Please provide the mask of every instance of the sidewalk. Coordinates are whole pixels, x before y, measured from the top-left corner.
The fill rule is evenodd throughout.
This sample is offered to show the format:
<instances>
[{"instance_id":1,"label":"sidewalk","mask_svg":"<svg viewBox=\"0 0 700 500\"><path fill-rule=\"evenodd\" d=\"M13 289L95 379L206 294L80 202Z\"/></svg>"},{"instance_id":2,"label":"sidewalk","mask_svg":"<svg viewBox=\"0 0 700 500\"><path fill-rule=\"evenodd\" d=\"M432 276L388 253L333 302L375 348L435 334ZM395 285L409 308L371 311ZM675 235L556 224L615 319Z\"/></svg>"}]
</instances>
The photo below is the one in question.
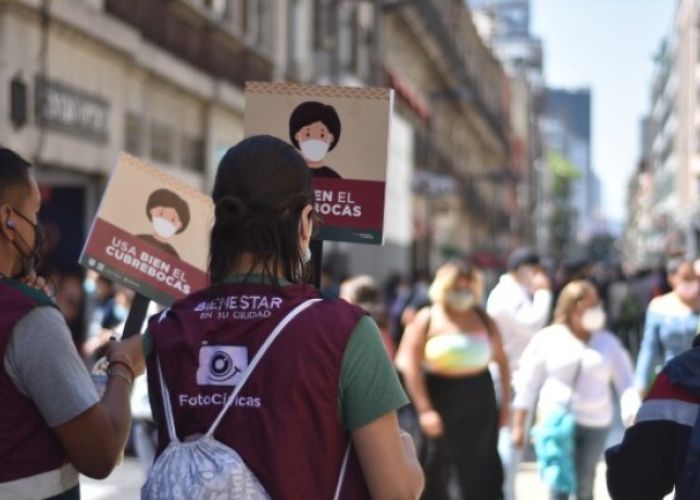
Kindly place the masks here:
<instances>
[{"instance_id":1,"label":"sidewalk","mask_svg":"<svg viewBox=\"0 0 700 500\"><path fill-rule=\"evenodd\" d=\"M548 500L548 490L540 481L537 469L537 464L534 462L525 462L520 464L516 480L516 490L517 500ZM604 462L600 462L598 466L594 491L594 500L610 500L605 482L605 466Z\"/></svg>"},{"instance_id":2,"label":"sidewalk","mask_svg":"<svg viewBox=\"0 0 700 500\"><path fill-rule=\"evenodd\" d=\"M140 487L144 480L144 475L140 466L134 458L126 458L124 463L118 467L105 481L98 481L83 477L81 479L81 499L86 500L138 500ZM517 500L544 500L548 498L546 489L540 482L534 461L521 463L516 481ZM598 471L595 490L595 500L609 500L605 484L605 466L601 461Z\"/></svg>"}]
</instances>

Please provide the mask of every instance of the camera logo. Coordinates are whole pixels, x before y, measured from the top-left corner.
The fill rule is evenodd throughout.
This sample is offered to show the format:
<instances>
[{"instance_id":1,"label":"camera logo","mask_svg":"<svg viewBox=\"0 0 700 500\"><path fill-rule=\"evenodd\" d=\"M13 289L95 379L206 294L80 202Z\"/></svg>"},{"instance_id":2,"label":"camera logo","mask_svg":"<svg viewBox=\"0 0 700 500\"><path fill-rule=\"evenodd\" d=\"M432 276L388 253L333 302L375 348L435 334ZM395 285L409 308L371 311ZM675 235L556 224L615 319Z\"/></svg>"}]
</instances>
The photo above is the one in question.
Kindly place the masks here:
<instances>
[{"instance_id":1,"label":"camera logo","mask_svg":"<svg viewBox=\"0 0 700 500\"><path fill-rule=\"evenodd\" d=\"M201 386L206 385L226 386L233 387L239 383L242 373L247 369L248 361L247 348L238 346L210 346L201 346L199 353L199 364L196 377L197 384Z\"/></svg>"}]
</instances>

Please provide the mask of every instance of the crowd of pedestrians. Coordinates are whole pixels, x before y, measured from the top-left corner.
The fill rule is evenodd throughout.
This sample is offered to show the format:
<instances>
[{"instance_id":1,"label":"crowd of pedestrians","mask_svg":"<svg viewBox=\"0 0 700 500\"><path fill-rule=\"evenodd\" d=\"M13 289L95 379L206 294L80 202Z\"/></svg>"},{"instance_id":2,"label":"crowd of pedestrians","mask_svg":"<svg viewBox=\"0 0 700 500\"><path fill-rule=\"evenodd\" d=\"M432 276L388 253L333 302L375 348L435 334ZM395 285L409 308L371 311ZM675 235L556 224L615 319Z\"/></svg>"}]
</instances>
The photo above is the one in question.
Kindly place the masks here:
<instances>
[{"instance_id":1,"label":"crowd of pedestrians","mask_svg":"<svg viewBox=\"0 0 700 500\"><path fill-rule=\"evenodd\" d=\"M664 266L667 283L648 273L626 278L619 270L604 280L595 263L571 258L556 272L531 248L514 249L496 283L485 283L485 273L467 258L447 261L432 274L422 270L410 278L395 273L385 284L368 275L338 277L325 268L319 290L311 286L310 245L316 223L311 177L302 157L288 144L268 136L255 136L230 149L220 162L212 195L216 210L210 243L209 287L152 314L142 336L117 342L135 295L94 273L52 273L47 281L36 274L44 240L38 215L42 199L30 164L7 149L0 149L0 443L0 499L79 499L79 473L100 478L111 473L130 437L148 475L143 498L175 498L190 487L225 495L237 488L272 498L396 498L514 500L516 471L529 441L534 440L540 469L553 499L593 499L593 481L617 407L627 430L623 442L607 451L609 491L614 499L660 499L675 487L681 499L700 498L700 465L700 346L692 349L700 317L700 278L695 260L671 255ZM268 297L269 312L254 322L199 315L200 304L243 294ZM570 418L571 462L544 460L536 442L556 415ZM106 391L98 396L87 369L104 355L108 362ZM245 369L225 379L216 378L223 359L242 360Z\"/></svg>"}]
</instances>

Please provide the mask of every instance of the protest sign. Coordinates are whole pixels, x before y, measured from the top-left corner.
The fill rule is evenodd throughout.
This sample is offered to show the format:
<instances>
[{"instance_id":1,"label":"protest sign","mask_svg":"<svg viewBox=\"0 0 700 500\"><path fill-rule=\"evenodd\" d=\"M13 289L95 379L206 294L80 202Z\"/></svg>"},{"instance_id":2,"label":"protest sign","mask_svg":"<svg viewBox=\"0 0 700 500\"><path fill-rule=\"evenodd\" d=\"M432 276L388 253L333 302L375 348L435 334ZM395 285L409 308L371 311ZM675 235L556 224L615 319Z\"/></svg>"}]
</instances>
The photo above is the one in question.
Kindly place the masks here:
<instances>
[{"instance_id":1,"label":"protest sign","mask_svg":"<svg viewBox=\"0 0 700 500\"><path fill-rule=\"evenodd\" d=\"M393 103L393 91L389 89L336 87L259 82L248 82L246 86L245 135L269 134L285 140L299 150L312 172L315 192L315 211L322 221L318 238L326 240L381 244L383 240L386 174L390 117Z\"/></svg>"},{"instance_id":2,"label":"protest sign","mask_svg":"<svg viewBox=\"0 0 700 500\"><path fill-rule=\"evenodd\" d=\"M177 299L207 286L208 239L213 219L213 204L209 197L170 175L130 155L122 153L111 176L80 259L80 263L158 303L168 305Z\"/></svg>"}]
</instances>

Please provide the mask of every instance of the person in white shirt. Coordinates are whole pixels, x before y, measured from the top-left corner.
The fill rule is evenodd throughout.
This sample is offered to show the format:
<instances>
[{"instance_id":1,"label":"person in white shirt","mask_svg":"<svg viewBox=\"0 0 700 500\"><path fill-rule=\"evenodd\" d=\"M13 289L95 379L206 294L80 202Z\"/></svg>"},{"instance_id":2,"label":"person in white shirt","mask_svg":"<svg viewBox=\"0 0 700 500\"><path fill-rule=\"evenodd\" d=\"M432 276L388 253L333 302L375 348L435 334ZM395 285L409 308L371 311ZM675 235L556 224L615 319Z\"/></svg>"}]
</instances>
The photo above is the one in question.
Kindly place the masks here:
<instances>
[{"instance_id":1,"label":"person in white shirt","mask_svg":"<svg viewBox=\"0 0 700 500\"><path fill-rule=\"evenodd\" d=\"M619 341L612 333L604 330L605 314L595 288L589 281L577 280L565 286L557 300L553 324L537 333L526 349L521 360L521 368L515 379L515 392L512 437L515 446L522 447L525 441L526 417L537 401L537 419L544 421L555 409L565 409L568 404L576 420L574 459L577 483L576 500L591 500L596 465L601 456L613 417L613 404L610 385L613 384L619 397L623 422L630 424L640 404L639 395L635 388L631 359ZM551 500L566 500L569 494L551 491Z\"/></svg>"},{"instance_id":2,"label":"person in white shirt","mask_svg":"<svg viewBox=\"0 0 700 500\"><path fill-rule=\"evenodd\" d=\"M502 335L504 348L512 375L518 370L521 356L527 345L534 335L547 324L551 308L552 296L550 280L540 266L540 258L534 250L523 246L513 251L508 259L508 272L502 276L489 295L486 306L488 314L495 320ZM503 427L499 437L499 452L504 468L504 495L506 500L515 500L515 479L519 457L517 450L513 449L509 427ZM491 371L498 399L502 401L500 391L499 372L493 367Z\"/></svg>"}]
</instances>

